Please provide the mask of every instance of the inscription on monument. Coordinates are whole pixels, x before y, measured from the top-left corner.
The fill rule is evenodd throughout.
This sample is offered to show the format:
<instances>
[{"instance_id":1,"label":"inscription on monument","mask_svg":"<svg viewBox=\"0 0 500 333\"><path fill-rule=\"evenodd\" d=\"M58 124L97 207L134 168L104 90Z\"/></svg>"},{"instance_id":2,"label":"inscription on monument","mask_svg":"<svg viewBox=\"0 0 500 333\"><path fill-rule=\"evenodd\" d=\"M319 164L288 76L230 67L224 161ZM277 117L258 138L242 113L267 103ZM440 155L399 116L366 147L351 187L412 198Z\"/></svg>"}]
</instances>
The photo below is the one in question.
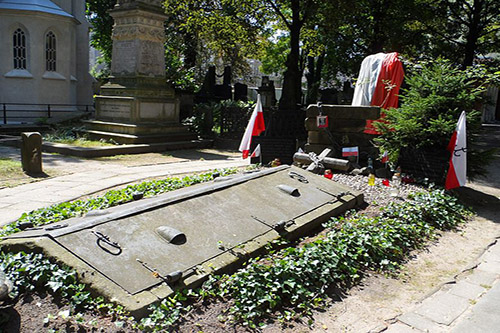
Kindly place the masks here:
<instances>
[{"instance_id":1,"label":"inscription on monument","mask_svg":"<svg viewBox=\"0 0 500 333\"><path fill-rule=\"evenodd\" d=\"M112 72L117 74L121 74L123 73L128 74L134 74L136 69L136 64L137 62L135 48L136 50L136 43L133 41L120 41L114 43L113 48L113 53Z\"/></svg>"},{"instance_id":2,"label":"inscription on monument","mask_svg":"<svg viewBox=\"0 0 500 333\"><path fill-rule=\"evenodd\" d=\"M121 101L114 99L112 100L99 100L99 106L100 104L99 112L99 116L103 117L116 118L130 118L131 112L131 101Z\"/></svg>"},{"instance_id":3,"label":"inscription on monument","mask_svg":"<svg viewBox=\"0 0 500 333\"><path fill-rule=\"evenodd\" d=\"M163 45L155 42L147 41L141 41L142 47L139 64L139 72L143 74L151 74L160 76L165 74L164 69L164 60Z\"/></svg>"}]
</instances>

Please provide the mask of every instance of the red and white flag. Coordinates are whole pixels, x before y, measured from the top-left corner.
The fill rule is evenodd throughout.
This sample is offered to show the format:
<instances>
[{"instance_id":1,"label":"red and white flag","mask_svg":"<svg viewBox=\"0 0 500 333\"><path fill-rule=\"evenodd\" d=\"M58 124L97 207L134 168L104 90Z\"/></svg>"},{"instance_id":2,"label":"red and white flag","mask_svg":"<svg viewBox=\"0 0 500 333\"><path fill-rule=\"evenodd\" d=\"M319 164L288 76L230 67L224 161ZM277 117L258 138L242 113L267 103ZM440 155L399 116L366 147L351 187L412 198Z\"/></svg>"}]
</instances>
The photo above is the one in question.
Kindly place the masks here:
<instances>
[{"instance_id":1,"label":"red and white flag","mask_svg":"<svg viewBox=\"0 0 500 333\"><path fill-rule=\"evenodd\" d=\"M386 151L385 150L381 160L381 163L386 164L384 163L388 163L389 159L388 156L388 152Z\"/></svg>"},{"instance_id":2,"label":"red and white flag","mask_svg":"<svg viewBox=\"0 0 500 333\"><path fill-rule=\"evenodd\" d=\"M449 166L445 184L445 189L451 189L464 186L466 182L467 155L466 138L466 115L464 110L460 116L460 117L447 149L451 154Z\"/></svg>"},{"instance_id":3,"label":"red and white flag","mask_svg":"<svg viewBox=\"0 0 500 333\"><path fill-rule=\"evenodd\" d=\"M250 157L252 158L259 157L260 157L261 153L261 147L259 143L254 150Z\"/></svg>"},{"instance_id":4,"label":"red and white flag","mask_svg":"<svg viewBox=\"0 0 500 333\"><path fill-rule=\"evenodd\" d=\"M252 136L257 136L265 130L265 126L263 114L263 110L261 102L260 93L257 98L257 102L253 111L250 119L239 147L239 151L243 153L242 154L243 159L247 159L249 155Z\"/></svg>"},{"instance_id":5,"label":"red and white flag","mask_svg":"<svg viewBox=\"0 0 500 333\"><path fill-rule=\"evenodd\" d=\"M354 156L358 156L358 148L357 146L355 147L350 147L342 148L342 155L343 157Z\"/></svg>"}]
</instances>

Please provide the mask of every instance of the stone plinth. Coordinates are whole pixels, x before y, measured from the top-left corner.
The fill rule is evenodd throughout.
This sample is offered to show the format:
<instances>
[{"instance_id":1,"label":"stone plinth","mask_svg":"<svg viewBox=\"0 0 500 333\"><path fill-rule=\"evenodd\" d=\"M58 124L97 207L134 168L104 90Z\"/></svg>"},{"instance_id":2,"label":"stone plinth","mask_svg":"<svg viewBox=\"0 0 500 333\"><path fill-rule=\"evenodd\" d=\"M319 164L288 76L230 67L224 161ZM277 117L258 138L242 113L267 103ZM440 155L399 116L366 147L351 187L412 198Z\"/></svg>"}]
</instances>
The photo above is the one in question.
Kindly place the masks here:
<instances>
[{"instance_id":1,"label":"stone plinth","mask_svg":"<svg viewBox=\"0 0 500 333\"><path fill-rule=\"evenodd\" d=\"M96 119L100 121L117 123L121 126L110 126L116 130L112 132L102 132L97 123L89 125L93 135L99 135L103 138L112 138L118 142L158 142L162 140L188 141L198 138L187 131L186 127L181 126L179 120L180 104L173 88L165 82L165 51L164 46L165 40L164 23L166 16L163 11L160 0L118 0L114 8L110 13L115 22L113 29L113 49L110 82L101 88L101 95L96 97ZM120 129L127 124L147 125L143 128L147 133L142 133L136 138L125 137ZM149 136L142 139L140 136Z\"/></svg>"},{"instance_id":2,"label":"stone plinth","mask_svg":"<svg viewBox=\"0 0 500 333\"><path fill-rule=\"evenodd\" d=\"M135 123L168 123L179 124L179 102L173 89L166 85L164 79L160 78L136 77L120 77L111 79L111 82L102 87L101 91L101 95L96 97L96 118L99 120L124 122Z\"/></svg>"},{"instance_id":3,"label":"stone plinth","mask_svg":"<svg viewBox=\"0 0 500 333\"><path fill-rule=\"evenodd\" d=\"M319 109L317 105L311 105L307 108L305 126L308 133L308 139L305 147L307 152L321 153L326 148L333 148L335 152L335 156L340 156L341 152L338 148L343 147L358 146L361 152L369 152L373 147L370 141L375 136L364 133L366 120L374 120L380 118L380 108L368 106L332 105L322 105L321 110L322 114L328 116L328 128L318 128L316 118L319 114Z\"/></svg>"}]
</instances>

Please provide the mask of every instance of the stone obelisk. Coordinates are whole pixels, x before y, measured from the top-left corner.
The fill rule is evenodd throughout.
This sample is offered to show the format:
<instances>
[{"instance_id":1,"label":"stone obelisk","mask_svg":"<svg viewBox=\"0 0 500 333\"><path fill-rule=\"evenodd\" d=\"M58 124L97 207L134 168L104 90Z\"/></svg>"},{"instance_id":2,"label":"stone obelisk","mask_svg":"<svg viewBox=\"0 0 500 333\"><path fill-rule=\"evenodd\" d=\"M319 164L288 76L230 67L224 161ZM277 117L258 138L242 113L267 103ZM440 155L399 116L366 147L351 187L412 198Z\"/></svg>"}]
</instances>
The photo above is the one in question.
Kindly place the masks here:
<instances>
[{"instance_id":1,"label":"stone obelisk","mask_svg":"<svg viewBox=\"0 0 500 333\"><path fill-rule=\"evenodd\" d=\"M114 20L113 35L113 48L110 81L101 88L101 95L96 97L96 121L92 126L98 131L120 132L143 137L134 140L118 137L113 139L123 143L158 142L162 141L161 134L165 136L164 141L174 140L178 141L195 139L179 121L179 101L176 97L174 89L166 83L165 72L165 36L164 23L166 16L161 5L162 0L118 0L115 6L110 13Z\"/></svg>"}]
</instances>

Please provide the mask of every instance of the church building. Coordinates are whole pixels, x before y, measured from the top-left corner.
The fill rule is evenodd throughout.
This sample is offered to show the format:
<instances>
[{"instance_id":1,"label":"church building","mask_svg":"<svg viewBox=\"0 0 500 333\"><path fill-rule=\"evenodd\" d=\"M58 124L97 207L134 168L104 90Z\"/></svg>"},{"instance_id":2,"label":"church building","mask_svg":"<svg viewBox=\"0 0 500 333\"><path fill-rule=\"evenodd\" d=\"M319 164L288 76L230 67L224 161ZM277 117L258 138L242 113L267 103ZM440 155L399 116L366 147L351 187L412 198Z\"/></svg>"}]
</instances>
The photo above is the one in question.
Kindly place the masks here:
<instances>
[{"instance_id":1,"label":"church building","mask_svg":"<svg viewBox=\"0 0 500 333\"><path fill-rule=\"evenodd\" d=\"M85 109L85 105L92 105L92 78L89 73L89 25L85 16L85 0L0 0L0 60L0 112L1 114L4 102L9 110L45 110L48 104L54 104L53 110L76 111ZM12 117L11 111L8 117Z\"/></svg>"}]
</instances>

